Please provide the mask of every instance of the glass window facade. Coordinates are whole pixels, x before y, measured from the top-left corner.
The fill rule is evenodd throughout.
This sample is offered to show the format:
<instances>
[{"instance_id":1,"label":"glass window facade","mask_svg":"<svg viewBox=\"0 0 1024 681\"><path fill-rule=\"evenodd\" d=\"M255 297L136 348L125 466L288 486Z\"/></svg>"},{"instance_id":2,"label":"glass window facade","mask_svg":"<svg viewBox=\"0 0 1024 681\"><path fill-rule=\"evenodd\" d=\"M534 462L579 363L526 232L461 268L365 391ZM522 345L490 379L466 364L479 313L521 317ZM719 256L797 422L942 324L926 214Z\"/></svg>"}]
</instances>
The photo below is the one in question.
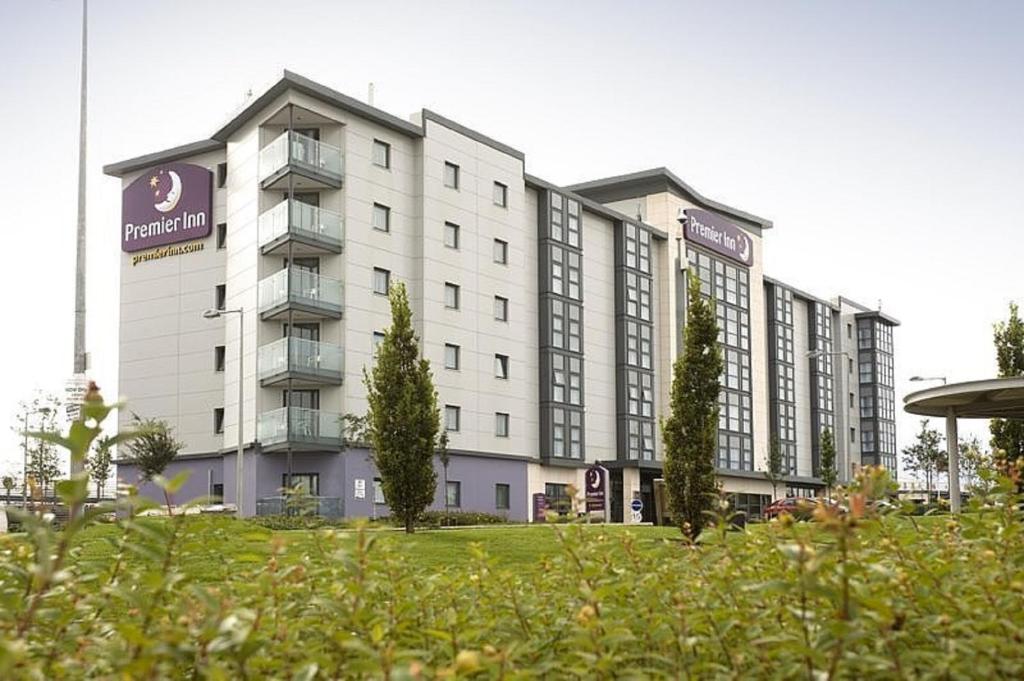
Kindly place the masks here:
<instances>
[{"instance_id":1,"label":"glass window facade","mask_svg":"<svg viewBox=\"0 0 1024 681\"><path fill-rule=\"evenodd\" d=\"M627 460L654 460L656 455L655 438L655 383L653 371L653 294L651 233L644 227L627 221L617 222L615 234L616 262L616 316L618 420L617 429L620 458Z\"/></svg>"},{"instance_id":2,"label":"glass window facade","mask_svg":"<svg viewBox=\"0 0 1024 681\"><path fill-rule=\"evenodd\" d=\"M857 319L860 416L861 435L860 442L862 463L866 465L882 465L895 477L897 470L897 457L895 427L895 400L892 326L879 318L868 316Z\"/></svg>"},{"instance_id":3,"label":"glass window facade","mask_svg":"<svg viewBox=\"0 0 1024 681\"><path fill-rule=\"evenodd\" d=\"M808 303L809 325L809 349L818 354L808 358L810 365L812 437L812 467L814 476L820 476L820 446L822 434L827 430L832 432L834 443L840 440L835 431L835 418L834 337L833 330L835 313L830 306L818 301L812 301Z\"/></svg>"},{"instance_id":4,"label":"glass window facade","mask_svg":"<svg viewBox=\"0 0 1024 681\"><path fill-rule=\"evenodd\" d=\"M719 438L716 465L721 469L754 471L750 350L750 283L747 269L706 253L688 245L687 256L690 270L698 276L702 294L714 300L719 330L719 341L725 362L719 397Z\"/></svg>"}]
</instances>

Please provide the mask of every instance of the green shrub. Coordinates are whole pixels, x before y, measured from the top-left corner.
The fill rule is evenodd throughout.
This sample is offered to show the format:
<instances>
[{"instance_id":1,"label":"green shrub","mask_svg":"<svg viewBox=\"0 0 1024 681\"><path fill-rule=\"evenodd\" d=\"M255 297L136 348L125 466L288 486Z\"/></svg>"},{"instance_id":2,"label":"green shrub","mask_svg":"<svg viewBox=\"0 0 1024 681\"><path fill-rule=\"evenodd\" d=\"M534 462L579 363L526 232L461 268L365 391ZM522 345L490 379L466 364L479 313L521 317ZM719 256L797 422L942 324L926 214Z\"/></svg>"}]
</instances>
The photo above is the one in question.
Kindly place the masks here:
<instances>
[{"instance_id":1,"label":"green shrub","mask_svg":"<svg viewBox=\"0 0 1024 681\"><path fill-rule=\"evenodd\" d=\"M419 517L415 525L427 527L489 525L509 523L506 516L470 511L459 511L451 510L447 511L424 511Z\"/></svg>"}]
</instances>

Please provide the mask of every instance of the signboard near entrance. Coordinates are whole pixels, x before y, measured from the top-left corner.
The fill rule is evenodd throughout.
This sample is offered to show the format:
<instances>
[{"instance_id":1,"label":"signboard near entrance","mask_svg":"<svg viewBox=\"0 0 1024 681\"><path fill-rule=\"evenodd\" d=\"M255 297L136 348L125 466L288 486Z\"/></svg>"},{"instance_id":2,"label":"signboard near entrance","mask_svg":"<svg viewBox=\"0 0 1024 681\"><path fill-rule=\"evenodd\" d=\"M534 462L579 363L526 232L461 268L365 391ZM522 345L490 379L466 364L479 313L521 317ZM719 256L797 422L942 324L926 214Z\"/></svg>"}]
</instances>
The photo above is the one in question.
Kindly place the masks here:
<instances>
[{"instance_id":1,"label":"signboard near entrance","mask_svg":"<svg viewBox=\"0 0 1024 681\"><path fill-rule=\"evenodd\" d=\"M595 464L587 469L585 473L585 500L587 512L604 512L608 505L608 500L607 496L608 488L608 470L599 464Z\"/></svg>"},{"instance_id":2,"label":"signboard near entrance","mask_svg":"<svg viewBox=\"0 0 1024 681\"><path fill-rule=\"evenodd\" d=\"M533 522L546 522L547 499L545 493L534 493L532 499L533 503L532 507L533 513Z\"/></svg>"}]
</instances>

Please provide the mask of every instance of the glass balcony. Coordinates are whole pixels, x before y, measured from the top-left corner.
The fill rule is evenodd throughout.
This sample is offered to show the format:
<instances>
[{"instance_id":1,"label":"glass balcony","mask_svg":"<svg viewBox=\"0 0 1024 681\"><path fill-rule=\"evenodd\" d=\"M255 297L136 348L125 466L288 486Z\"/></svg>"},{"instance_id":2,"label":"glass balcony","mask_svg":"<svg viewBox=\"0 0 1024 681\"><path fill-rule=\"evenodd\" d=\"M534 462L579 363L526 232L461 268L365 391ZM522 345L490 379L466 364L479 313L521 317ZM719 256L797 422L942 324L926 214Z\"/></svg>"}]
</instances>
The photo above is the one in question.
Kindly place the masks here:
<instances>
[{"instance_id":1,"label":"glass balcony","mask_svg":"<svg viewBox=\"0 0 1024 681\"><path fill-rule=\"evenodd\" d=\"M341 188L344 167L343 156L340 149L296 132L285 131L261 149L259 157L259 175L262 187L266 189L277 189L282 187L289 173L293 172L305 179L299 185L304 187Z\"/></svg>"},{"instance_id":2,"label":"glass balcony","mask_svg":"<svg viewBox=\"0 0 1024 681\"><path fill-rule=\"evenodd\" d=\"M262 385L270 385L290 379L304 383L333 384L341 384L344 367L344 354L341 346L295 337L285 337L260 347L258 351L258 374Z\"/></svg>"},{"instance_id":3,"label":"glass balcony","mask_svg":"<svg viewBox=\"0 0 1024 681\"><path fill-rule=\"evenodd\" d=\"M285 200L260 215L258 223L259 243L264 254L272 254L283 249L290 240L301 247L301 252L313 252L322 251L336 253L342 252L344 234L342 216L338 213L296 200L291 201Z\"/></svg>"},{"instance_id":4,"label":"glass balcony","mask_svg":"<svg viewBox=\"0 0 1024 681\"><path fill-rule=\"evenodd\" d=\"M340 414L299 407L285 407L260 414L258 421L258 440L265 447L288 444L325 447L333 449L341 447L341 425Z\"/></svg>"},{"instance_id":5,"label":"glass balcony","mask_svg":"<svg viewBox=\"0 0 1024 681\"><path fill-rule=\"evenodd\" d=\"M300 267L288 267L280 270L259 282L258 301L262 320L278 319L290 310L298 314L299 318L309 319L324 318L338 318L342 316L344 292L342 282Z\"/></svg>"}]
</instances>

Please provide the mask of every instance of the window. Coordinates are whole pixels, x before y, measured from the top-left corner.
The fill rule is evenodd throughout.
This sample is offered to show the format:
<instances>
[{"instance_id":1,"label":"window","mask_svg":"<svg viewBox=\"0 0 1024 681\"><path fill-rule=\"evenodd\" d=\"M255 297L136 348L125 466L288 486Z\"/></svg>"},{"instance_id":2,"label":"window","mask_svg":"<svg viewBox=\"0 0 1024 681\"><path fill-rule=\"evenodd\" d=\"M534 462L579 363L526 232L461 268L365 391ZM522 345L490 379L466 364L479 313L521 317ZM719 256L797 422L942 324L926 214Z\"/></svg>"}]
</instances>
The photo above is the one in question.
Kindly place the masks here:
<instances>
[{"instance_id":1,"label":"window","mask_svg":"<svg viewBox=\"0 0 1024 681\"><path fill-rule=\"evenodd\" d=\"M493 201L495 205L502 207L508 207L508 189L507 185L496 181L493 188Z\"/></svg>"},{"instance_id":2,"label":"window","mask_svg":"<svg viewBox=\"0 0 1024 681\"><path fill-rule=\"evenodd\" d=\"M848 322L847 327L847 338L851 340L853 335L852 330L852 324Z\"/></svg>"},{"instance_id":3,"label":"window","mask_svg":"<svg viewBox=\"0 0 1024 681\"><path fill-rule=\"evenodd\" d=\"M450 507L459 508L461 505L461 483L458 481L447 481L446 486L446 494L445 499L446 507L452 508Z\"/></svg>"},{"instance_id":4,"label":"window","mask_svg":"<svg viewBox=\"0 0 1024 681\"><path fill-rule=\"evenodd\" d=\"M502 379L509 379L509 358L507 355L499 354L495 354L495 377Z\"/></svg>"},{"instance_id":5,"label":"window","mask_svg":"<svg viewBox=\"0 0 1024 681\"><path fill-rule=\"evenodd\" d=\"M373 478L373 504L385 504L386 500L383 492L382 479L380 478Z\"/></svg>"},{"instance_id":6,"label":"window","mask_svg":"<svg viewBox=\"0 0 1024 681\"><path fill-rule=\"evenodd\" d=\"M460 346L453 344L445 344L444 363L444 368L449 369L458 370L460 367Z\"/></svg>"},{"instance_id":7,"label":"window","mask_svg":"<svg viewBox=\"0 0 1024 681\"><path fill-rule=\"evenodd\" d=\"M222 311L226 309L226 284L220 284L215 287L215 309Z\"/></svg>"},{"instance_id":8,"label":"window","mask_svg":"<svg viewBox=\"0 0 1024 681\"><path fill-rule=\"evenodd\" d=\"M224 345L215 346L215 371L222 372L225 370L226 353L226 349Z\"/></svg>"},{"instance_id":9,"label":"window","mask_svg":"<svg viewBox=\"0 0 1024 681\"><path fill-rule=\"evenodd\" d=\"M580 406L582 405L582 363L579 357L553 353L551 357L552 362L551 385L552 401Z\"/></svg>"},{"instance_id":10,"label":"window","mask_svg":"<svg viewBox=\"0 0 1024 681\"><path fill-rule=\"evenodd\" d=\"M852 375L854 370L854 362L852 358L848 358L848 374Z\"/></svg>"},{"instance_id":11,"label":"window","mask_svg":"<svg viewBox=\"0 0 1024 681\"><path fill-rule=\"evenodd\" d=\"M449 309L459 309L460 305L460 287L456 284L445 282L445 307Z\"/></svg>"},{"instance_id":12,"label":"window","mask_svg":"<svg viewBox=\"0 0 1024 681\"><path fill-rule=\"evenodd\" d=\"M222 434L224 431L224 418L225 412L224 408L214 408L214 434Z\"/></svg>"},{"instance_id":13,"label":"window","mask_svg":"<svg viewBox=\"0 0 1024 681\"><path fill-rule=\"evenodd\" d=\"M495 320L502 321L508 321L508 299L500 296L494 296L494 314Z\"/></svg>"},{"instance_id":14,"label":"window","mask_svg":"<svg viewBox=\"0 0 1024 681\"><path fill-rule=\"evenodd\" d=\"M390 208L382 204L374 203L372 211L372 225L375 230L386 232L390 232Z\"/></svg>"},{"instance_id":15,"label":"window","mask_svg":"<svg viewBox=\"0 0 1024 681\"><path fill-rule=\"evenodd\" d=\"M852 427L848 430L850 430L850 443L856 443L856 428Z\"/></svg>"},{"instance_id":16,"label":"window","mask_svg":"<svg viewBox=\"0 0 1024 681\"><path fill-rule=\"evenodd\" d=\"M461 410L459 406L449 405L445 405L445 430L451 432L458 432L460 429L460 414Z\"/></svg>"},{"instance_id":17,"label":"window","mask_svg":"<svg viewBox=\"0 0 1024 681\"><path fill-rule=\"evenodd\" d=\"M459 244L460 228L457 224L449 222L445 222L444 229L444 245L449 248L455 249L459 249Z\"/></svg>"},{"instance_id":18,"label":"window","mask_svg":"<svg viewBox=\"0 0 1024 681\"><path fill-rule=\"evenodd\" d=\"M384 332L374 331L372 335L372 351L374 355L375 355L378 348L383 342L385 338Z\"/></svg>"},{"instance_id":19,"label":"window","mask_svg":"<svg viewBox=\"0 0 1024 681\"><path fill-rule=\"evenodd\" d=\"M378 139L374 139L372 145L372 163L377 166L384 168L390 168L390 155L391 145Z\"/></svg>"},{"instance_id":20,"label":"window","mask_svg":"<svg viewBox=\"0 0 1024 681\"><path fill-rule=\"evenodd\" d=\"M493 262L499 264L508 264L508 243L503 240L495 238L493 244Z\"/></svg>"},{"instance_id":21,"label":"window","mask_svg":"<svg viewBox=\"0 0 1024 681\"><path fill-rule=\"evenodd\" d=\"M459 189L460 171L459 165L446 161L444 165L444 186L455 189Z\"/></svg>"},{"instance_id":22,"label":"window","mask_svg":"<svg viewBox=\"0 0 1024 681\"><path fill-rule=\"evenodd\" d=\"M509 510L510 506L510 485L505 483L497 483L495 486L495 506L497 510Z\"/></svg>"},{"instance_id":23,"label":"window","mask_svg":"<svg viewBox=\"0 0 1024 681\"><path fill-rule=\"evenodd\" d=\"M855 406L856 398L854 394L855 393L850 392L849 395L849 402L848 400L849 409L854 409L856 405Z\"/></svg>"},{"instance_id":24,"label":"window","mask_svg":"<svg viewBox=\"0 0 1024 681\"><path fill-rule=\"evenodd\" d=\"M217 164L217 184L218 188L223 188L226 186L227 176L227 162Z\"/></svg>"},{"instance_id":25,"label":"window","mask_svg":"<svg viewBox=\"0 0 1024 681\"><path fill-rule=\"evenodd\" d=\"M291 480L289 486L289 473L283 473L281 486L284 490L289 487L294 490L296 489L303 494L313 496L319 496L319 473L291 473Z\"/></svg>"},{"instance_id":26,"label":"window","mask_svg":"<svg viewBox=\"0 0 1024 681\"><path fill-rule=\"evenodd\" d=\"M507 413L495 412L495 436L505 438L509 436L509 414Z\"/></svg>"},{"instance_id":27,"label":"window","mask_svg":"<svg viewBox=\"0 0 1024 681\"><path fill-rule=\"evenodd\" d=\"M217 250L226 248L226 237L227 223L219 223L216 227L216 246Z\"/></svg>"},{"instance_id":28,"label":"window","mask_svg":"<svg viewBox=\"0 0 1024 681\"><path fill-rule=\"evenodd\" d=\"M547 507L560 513L567 513L571 508L571 503L566 484L556 483L545 483L545 494Z\"/></svg>"},{"instance_id":29,"label":"window","mask_svg":"<svg viewBox=\"0 0 1024 681\"><path fill-rule=\"evenodd\" d=\"M373 268L373 282L372 280L373 293L381 295L387 295L390 287L390 271L382 268Z\"/></svg>"}]
</instances>

